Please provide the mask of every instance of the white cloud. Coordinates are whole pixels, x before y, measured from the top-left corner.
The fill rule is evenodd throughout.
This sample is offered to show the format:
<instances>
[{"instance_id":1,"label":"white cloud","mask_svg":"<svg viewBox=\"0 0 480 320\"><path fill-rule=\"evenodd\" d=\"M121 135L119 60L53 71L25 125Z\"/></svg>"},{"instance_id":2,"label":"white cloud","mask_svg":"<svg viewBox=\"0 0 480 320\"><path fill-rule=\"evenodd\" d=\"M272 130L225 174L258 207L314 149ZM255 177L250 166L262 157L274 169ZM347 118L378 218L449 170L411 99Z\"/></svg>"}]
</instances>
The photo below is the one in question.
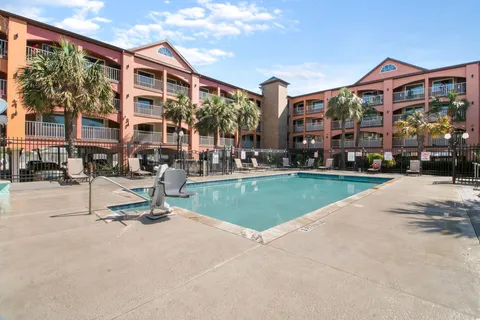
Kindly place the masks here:
<instances>
[{"instance_id":1,"label":"white cloud","mask_svg":"<svg viewBox=\"0 0 480 320\"><path fill-rule=\"evenodd\" d=\"M165 0L164 2L165 4L169 4L171 2L169 0Z\"/></svg>"},{"instance_id":2,"label":"white cloud","mask_svg":"<svg viewBox=\"0 0 480 320\"><path fill-rule=\"evenodd\" d=\"M229 57L233 57L234 54L231 52L226 52L222 50L218 49L210 49L186 48L177 46L176 49L178 49L181 54L193 65L205 65L215 63L219 59L227 58Z\"/></svg>"},{"instance_id":3,"label":"white cloud","mask_svg":"<svg viewBox=\"0 0 480 320\"><path fill-rule=\"evenodd\" d=\"M99 29L100 27L99 25L95 23L91 20L87 20L80 18L71 17L65 19L61 22L56 24L56 26L63 29L70 30L83 34L87 34L92 33Z\"/></svg>"},{"instance_id":4,"label":"white cloud","mask_svg":"<svg viewBox=\"0 0 480 320\"><path fill-rule=\"evenodd\" d=\"M44 16L44 10L41 8L29 6L17 5L5 5L4 10L35 20L43 22L48 22L52 20L51 18Z\"/></svg>"},{"instance_id":5,"label":"white cloud","mask_svg":"<svg viewBox=\"0 0 480 320\"><path fill-rule=\"evenodd\" d=\"M200 19L198 18L203 18L205 15L205 10L204 8L196 7L191 7L193 8L188 8L182 9L178 11L179 14L189 18Z\"/></svg>"}]
</instances>

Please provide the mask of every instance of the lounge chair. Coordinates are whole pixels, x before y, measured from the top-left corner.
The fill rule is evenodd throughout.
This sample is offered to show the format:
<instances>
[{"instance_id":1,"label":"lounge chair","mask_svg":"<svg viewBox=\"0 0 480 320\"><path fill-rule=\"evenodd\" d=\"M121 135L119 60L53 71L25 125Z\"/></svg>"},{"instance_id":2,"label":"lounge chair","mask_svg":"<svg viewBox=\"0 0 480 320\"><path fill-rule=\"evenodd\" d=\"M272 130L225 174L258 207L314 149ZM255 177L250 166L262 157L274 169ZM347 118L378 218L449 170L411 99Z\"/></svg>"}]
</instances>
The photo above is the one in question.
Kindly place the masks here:
<instances>
[{"instance_id":1,"label":"lounge chair","mask_svg":"<svg viewBox=\"0 0 480 320\"><path fill-rule=\"evenodd\" d=\"M79 181L83 180L84 181L88 180L89 176L84 173L83 160L84 159L78 158L68 158L67 161L67 176L68 178L71 182L75 181Z\"/></svg>"},{"instance_id":2,"label":"lounge chair","mask_svg":"<svg viewBox=\"0 0 480 320\"><path fill-rule=\"evenodd\" d=\"M367 173L377 173L381 171L382 160L380 159L374 159L373 161L372 168L369 168L367 171Z\"/></svg>"},{"instance_id":3,"label":"lounge chair","mask_svg":"<svg viewBox=\"0 0 480 320\"><path fill-rule=\"evenodd\" d=\"M148 171L145 171L141 169L140 162L138 158L129 158L128 160L130 171L130 172L132 179L134 175L141 176L151 175L152 173Z\"/></svg>"},{"instance_id":4,"label":"lounge chair","mask_svg":"<svg viewBox=\"0 0 480 320\"><path fill-rule=\"evenodd\" d=\"M192 192L186 189L187 176L184 170L180 169L167 169L164 174L162 183L164 184L165 188L165 196L169 197L186 198L196 194L195 192Z\"/></svg>"},{"instance_id":5,"label":"lounge chair","mask_svg":"<svg viewBox=\"0 0 480 320\"><path fill-rule=\"evenodd\" d=\"M237 170L242 171L250 171L254 169L249 167L244 167L241 161L241 159L235 158L235 163Z\"/></svg>"},{"instance_id":6,"label":"lounge chair","mask_svg":"<svg viewBox=\"0 0 480 320\"><path fill-rule=\"evenodd\" d=\"M311 158L309 158L306 165L305 166L301 166L298 168L305 169L313 169L315 159Z\"/></svg>"},{"instance_id":7,"label":"lounge chair","mask_svg":"<svg viewBox=\"0 0 480 320\"><path fill-rule=\"evenodd\" d=\"M409 174L415 174L420 175L420 168L421 164L420 160L410 160L410 167L406 172L407 176Z\"/></svg>"},{"instance_id":8,"label":"lounge chair","mask_svg":"<svg viewBox=\"0 0 480 320\"><path fill-rule=\"evenodd\" d=\"M290 163L288 158L284 158L282 159L283 161L283 168L293 168L293 167Z\"/></svg>"},{"instance_id":9,"label":"lounge chair","mask_svg":"<svg viewBox=\"0 0 480 320\"><path fill-rule=\"evenodd\" d=\"M320 170L331 170L333 167L333 160L335 159L331 158L327 158L329 159L326 159L325 166L321 166L317 169Z\"/></svg>"},{"instance_id":10,"label":"lounge chair","mask_svg":"<svg viewBox=\"0 0 480 320\"><path fill-rule=\"evenodd\" d=\"M259 170L263 170L271 168L269 166L259 165L256 158L253 158L251 159L253 168Z\"/></svg>"}]
</instances>

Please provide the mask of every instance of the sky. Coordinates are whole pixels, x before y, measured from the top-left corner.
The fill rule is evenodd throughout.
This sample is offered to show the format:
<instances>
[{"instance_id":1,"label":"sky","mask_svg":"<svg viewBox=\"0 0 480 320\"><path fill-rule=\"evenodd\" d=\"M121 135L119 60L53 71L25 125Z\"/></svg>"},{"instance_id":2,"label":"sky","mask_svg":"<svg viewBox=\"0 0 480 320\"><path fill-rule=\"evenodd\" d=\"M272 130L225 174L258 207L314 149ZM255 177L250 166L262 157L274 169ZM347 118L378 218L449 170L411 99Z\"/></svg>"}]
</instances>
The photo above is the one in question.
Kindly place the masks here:
<instances>
[{"instance_id":1,"label":"sky","mask_svg":"<svg viewBox=\"0 0 480 320\"><path fill-rule=\"evenodd\" d=\"M480 10L480 0L395 1L375 0L364 1L278 0L227 1L213 0L2 0L1 9L34 19L127 49L159 40L168 39L200 73L249 90L258 91L258 84L272 76L276 76L290 83L289 94L295 95L352 84L387 57L393 58L426 68L434 68L480 60L480 50L478 14Z\"/></svg>"}]
</instances>

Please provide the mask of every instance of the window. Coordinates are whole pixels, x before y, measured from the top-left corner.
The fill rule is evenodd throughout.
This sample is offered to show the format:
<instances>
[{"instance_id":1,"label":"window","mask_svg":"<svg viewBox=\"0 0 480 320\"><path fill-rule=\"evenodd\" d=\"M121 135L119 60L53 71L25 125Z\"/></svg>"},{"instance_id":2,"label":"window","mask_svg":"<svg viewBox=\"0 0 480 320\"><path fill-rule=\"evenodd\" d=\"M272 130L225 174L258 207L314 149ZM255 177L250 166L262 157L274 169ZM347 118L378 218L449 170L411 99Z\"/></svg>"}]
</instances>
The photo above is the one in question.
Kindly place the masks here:
<instances>
[{"instance_id":1,"label":"window","mask_svg":"<svg viewBox=\"0 0 480 320\"><path fill-rule=\"evenodd\" d=\"M160 54L173 58L173 54L172 53L168 48L164 47L160 47L157 52Z\"/></svg>"},{"instance_id":2,"label":"window","mask_svg":"<svg viewBox=\"0 0 480 320\"><path fill-rule=\"evenodd\" d=\"M173 79L167 78L167 83L173 84L177 84L177 81Z\"/></svg>"},{"instance_id":3,"label":"window","mask_svg":"<svg viewBox=\"0 0 480 320\"><path fill-rule=\"evenodd\" d=\"M51 52L53 51L53 46L52 46L48 44L42 44L42 49L46 51Z\"/></svg>"},{"instance_id":4,"label":"window","mask_svg":"<svg viewBox=\"0 0 480 320\"><path fill-rule=\"evenodd\" d=\"M393 64L387 64L385 65L381 68L380 73L384 73L393 71L397 70L397 67Z\"/></svg>"},{"instance_id":5,"label":"window","mask_svg":"<svg viewBox=\"0 0 480 320\"><path fill-rule=\"evenodd\" d=\"M153 132L153 125L147 124L138 124L138 126L137 126L139 131Z\"/></svg>"},{"instance_id":6,"label":"window","mask_svg":"<svg viewBox=\"0 0 480 320\"><path fill-rule=\"evenodd\" d=\"M105 61L101 59L89 56L85 56L85 59L90 62L93 63L98 63L99 65L103 65L103 66L105 65Z\"/></svg>"},{"instance_id":7,"label":"window","mask_svg":"<svg viewBox=\"0 0 480 320\"><path fill-rule=\"evenodd\" d=\"M200 92L202 92L209 93L209 92L208 88L202 88L204 87L200 88Z\"/></svg>"},{"instance_id":8,"label":"window","mask_svg":"<svg viewBox=\"0 0 480 320\"><path fill-rule=\"evenodd\" d=\"M82 126L87 126L100 127L104 127L104 122L102 119L88 118L82 117Z\"/></svg>"},{"instance_id":9,"label":"window","mask_svg":"<svg viewBox=\"0 0 480 320\"><path fill-rule=\"evenodd\" d=\"M153 105L153 100L144 98L138 98L137 101L137 103L143 105L141 106L149 107Z\"/></svg>"},{"instance_id":10,"label":"window","mask_svg":"<svg viewBox=\"0 0 480 320\"><path fill-rule=\"evenodd\" d=\"M62 115L43 115L43 122L49 123L64 124L64 116Z\"/></svg>"},{"instance_id":11,"label":"window","mask_svg":"<svg viewBox=\"0 0 480 320\"><path fill-rule=\"evenodd\" d=\"M319 101L314 101L312 104L313 109L323 109L324 105L323 101L321 100Z\"/></svg>"}]
</instances>

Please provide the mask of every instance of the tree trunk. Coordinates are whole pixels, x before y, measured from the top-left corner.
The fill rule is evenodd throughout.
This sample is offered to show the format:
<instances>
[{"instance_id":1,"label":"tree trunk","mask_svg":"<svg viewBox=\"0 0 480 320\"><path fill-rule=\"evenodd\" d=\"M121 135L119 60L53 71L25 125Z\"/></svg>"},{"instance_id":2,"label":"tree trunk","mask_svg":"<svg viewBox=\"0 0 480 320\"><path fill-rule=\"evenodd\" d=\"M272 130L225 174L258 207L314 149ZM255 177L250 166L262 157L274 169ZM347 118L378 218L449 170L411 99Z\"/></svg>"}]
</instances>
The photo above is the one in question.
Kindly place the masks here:
<instances>
[{"instance_id":1,"label":"tree trunk","mask_svg":"<svg viewBox=\"0 0 480 320\"><path fill-rule=\"evenodd\" d=\"M342 170L345 170L346 165L345 164L344 144L345 136L345 121L343 118L341 121L341 128L342 132L341 137L341 166Z\"/></svg>"},{"instance_id":2,"label":"tree trunk","mask_svg":"<svg viewBox=\"0 0 480 320\"><path fill-rule=\"evenodd\" d=\"M424 149L424 146L425 136L419 136L417 135L418 152L418 158L421 162L421 153Z\"/></svg>"},{"instance_id":3,"label":"tree trunk","mask_svg":"<svg viewBox=\"0 0 480 320\"><path fill-rule=\"evenodd\" d=\"M181 122L177 128L177 159L180 159L180 131L182 130L181 126Z\"/></svg>"},{"instance_id":4,"label":"tree trunk","mask_svg":"<svg viewBox=\"0 0 480 320\"><path fill-rule=\"evenodd\" d=\"M241 148L242 140L241 133L241 129L240 125L237 129L237 137L238 141L236 147L238 148L236 149Z\"/></svg>"},{"instance_id":5,"label":"tree trunk","mask_svg":"<svg viewBox=\"0 0 480 320\"><path fill-rule=\"evenodd\" d=\"M214 148L216 149L218 148L218 144L219 130L217 129L214 134Z\"/></svg>"},{"instance_id":6,"label":"tree trunk","mask_svg":"<svg viewBox=\"0 0 480 320\"><path fill-rule=\"evenodd\" d=\"M64 120L65 136L65 140L67 144L66 147L68 158L74 158L74 138L75 138L73 134L74 129L73 124L73 115L72 113L65 110L64 113Z\"/></svg>"}]
</instances>

